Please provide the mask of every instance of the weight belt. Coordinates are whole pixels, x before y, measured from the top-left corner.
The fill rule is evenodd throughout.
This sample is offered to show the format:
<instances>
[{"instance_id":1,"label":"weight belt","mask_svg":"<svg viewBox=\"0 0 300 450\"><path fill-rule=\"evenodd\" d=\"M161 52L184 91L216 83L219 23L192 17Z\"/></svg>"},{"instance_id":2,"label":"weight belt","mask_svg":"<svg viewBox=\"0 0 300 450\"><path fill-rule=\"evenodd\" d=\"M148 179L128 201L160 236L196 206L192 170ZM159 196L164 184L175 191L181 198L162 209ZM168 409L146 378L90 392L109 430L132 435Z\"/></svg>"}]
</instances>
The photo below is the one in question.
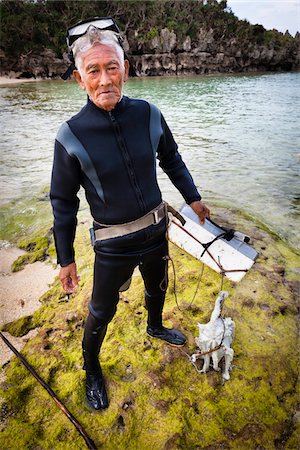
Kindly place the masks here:
<instances>
[{"instance_id":1,"label":"weight belt","mask_svg":"<svg viewBox=\"0 0 300 450\"><path fill-rule=\"evenodd\" d=\"M95 230L95 236L96 240L104 240L124 236L141 230L153 225L157 224L166 216L167 212L167 206L165 202L162 202L159 206L152 210L142 217L134 221L122 224L112 225L102 224L96 221L93 222L103 228Z\"/></svg>"}]
</instances>

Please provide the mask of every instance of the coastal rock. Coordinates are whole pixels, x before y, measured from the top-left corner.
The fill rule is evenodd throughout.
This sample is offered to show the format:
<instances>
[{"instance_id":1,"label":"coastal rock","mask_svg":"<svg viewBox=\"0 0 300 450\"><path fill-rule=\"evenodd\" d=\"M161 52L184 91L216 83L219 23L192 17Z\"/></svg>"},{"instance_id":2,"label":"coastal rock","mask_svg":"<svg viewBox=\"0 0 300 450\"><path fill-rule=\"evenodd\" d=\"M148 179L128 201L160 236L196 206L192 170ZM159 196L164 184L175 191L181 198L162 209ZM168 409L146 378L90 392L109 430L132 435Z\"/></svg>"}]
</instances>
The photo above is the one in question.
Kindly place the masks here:
<instances>
[{"instance_id":1,"label":"coastal rock","mask_svg":"<svg viewBox=\"0 0 300 450\"><path fill-rule=\"evenodd\" d=\"M171 53L176 47L177 37L175 33L167 28L163 28L158 35L157 29L152 32L157 33L153 38L148 41L145 41L143 47L143 53L152 52L156 53L154 54Z\"/></svg>"},{"instance_id":2,"label":"coastal rock","mask_svg":"<svg viewBox=\"0 0 300 450\"><path fill-rule=\"evenodd\" d=\"M186 52L189 52L191 49L191 40L190 36L186 36L186 37L182 45L182 49Z\"/></svg>"},{"instance_id":3,"label":"coastal rock","mask_svg":"<svg viewBox=\"0 0 300 450\"><path fill-rule=\"evenodd\" d=\"M201 51L203 52L191 53L181 53L177 55L177 74L186 74L191 73L200 74L209 73L213 65L213 58L211 54L207 52Z\"/></svg>"},{"instance_id":4,"label":"coastal rock","mask_svg":"<svg viewBox=\"0 0 300 450\"><path fill-rule=\"evenodd\" d=\"M175 75L177 68L176 55L166 53L157 55L149 54L138 56L132 58L134 62L138 75L145 76L168 75Z\"/></svg>"},{"instance_id":5,"label":"coastal rock","mask_svg":"<svg viewBox=\"0 0 300 450\"><path fill-rule=\"evenodd\" d=\"M139 73L145 75L192 74L261 71L287 71L300 69L300 32L293 38L288 31L282 33L276 30L267 30L260 24L251 25L248 21L238 19L224 1L209 0L166 2L124 2L117 0L113 2L101 2L104 9L97 12L101 15L112 15L119 23L126 53L132 59L138 58L140 66ZM66 24L91 15L94 9L93 2L79 2L76 8L63 8L63 4L68 2L45 2L41 1L19 2L17 10L13 2L5 1L3 5L3 27L9 29L11 33L4 33L0 53L1 75L9 74L29 78L35 77L50 78L58 78L68 65L67 57L60 52L66 46L63 34ZM190 62L185 57L185 62L176 60L178 54L187 53L191 56ZM19 22L21 16L24 27L20 27ZM143 55L147 61L141 61ZM145 55L153 55L152 59ZM170 55L168 59L163 55Z\"/></svg>"},{"instance_id":6,"label":"coastal rock","mask_svg":"<svg viewBox=\"0 0 300 450\"><path fill-rule=\"evenodd\" d=\"M292 70L296 65L300 66L300 56L296 57L294 48L282 48L277 50L273 47L253 45L248 48L239 48L236 39L231 39L227 45L216 42L213 36L213 29L206 32L200 30L198 39L199 41L197 46L192 46L191 40L188 36L174 48L176 41L172 33L168 34L165 30L161 30L166 37L166 41L163 45L161 35L153 37L148 47L148 53L132 55L138 75L143 76L174 75L201 74L243 72L266 70Z\"/></svg>"},{"instance_id":7,"label":"coastal rock","mask_svg":"<svg viewBox=\"0 0 300 450\"><path fill-rule=\"evenodd\" d=\"M211 52L209 51L215 50L216 45L217 45L214 39L214 30L211 28L208 30L201 28L198 34L198 41L196 49L200 52Z\"/></svg>"},{"instance_id":8,"label":"coastal rock","mask_svg":"<svg viewBox=\"0 0 300 450\"><path fill-rule=\"evenodd\" d=\"M45 49L39 53L32 52L28 54L21 55L19 63L19 72L21 72L21 76L39 78L37 77L49 78L53 78L58 76L64 72L66 67L67 59L66 55L63 56L63 59L57 58L53 50L49 49Z\"/></svg>"},{"instance_id":9,"label":"coastal rock","mask_svg":"<svg viewBox=\"0 0 300 450\"><path fill-rule=\"evenodd\" d=\"M188 35L179 37L174 32L165 27L159 32L154 27L152 31L153 37L149 39L136 30L130 30L124 37L124 48L130 59L134 64L138 76L146 76L200 74L265 71L294 70L300 67L300 37L296 35L295 39L285 37L290 41L285 45L278 46L274 41L263 45L243 43L235 37L225 38L216 38L214 29L200 28L195 40ZM52 49L44 49L40 52L30 52L21 55L18 61L10 62L3 51L0 52L1 74L18 78L23 77L30 78L58 78L67 68L69 63L67 52L59 59Z\"/></svg>"},{"instance_id":10,"label":"coastal rock","mask_svg":"<svg viewBox=\"0 0 300 450\"><path fill-rule=\"evenodd\" d=\"M167 28L165 28L161 30L160 37L161 45L161 49L163 53L168 53L172 52L175 48L176 46L176 42L177 38L175 33L173 31L169 31Z\"/></svg>"}]
</instances>

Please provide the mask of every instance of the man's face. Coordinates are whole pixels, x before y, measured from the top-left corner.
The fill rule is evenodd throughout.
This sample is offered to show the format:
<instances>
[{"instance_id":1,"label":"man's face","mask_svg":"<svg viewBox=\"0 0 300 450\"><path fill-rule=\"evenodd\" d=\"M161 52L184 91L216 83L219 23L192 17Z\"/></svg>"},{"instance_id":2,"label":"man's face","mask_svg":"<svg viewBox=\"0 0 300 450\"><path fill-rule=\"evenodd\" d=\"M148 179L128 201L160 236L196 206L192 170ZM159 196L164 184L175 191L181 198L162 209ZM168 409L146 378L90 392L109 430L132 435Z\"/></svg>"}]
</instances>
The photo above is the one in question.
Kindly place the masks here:
<instances>
[{"instance_id":1,"label":"man's face","mask_svg":"<svg viewBox=\"0 0 300 450\"><path fill-rule=\"evenodd\" d=\"M96 43L86 52L82 56L81 75L77 69L73 73L75 78L80 85L82 89L86 90L91 101L97 106L107 111L111 111L119 101L122 95L122 91L123 83L127 80L128 76L129 64L127 60L122 64L116 51L113 47L104 44Z\"/></svg>"}]
</instances>

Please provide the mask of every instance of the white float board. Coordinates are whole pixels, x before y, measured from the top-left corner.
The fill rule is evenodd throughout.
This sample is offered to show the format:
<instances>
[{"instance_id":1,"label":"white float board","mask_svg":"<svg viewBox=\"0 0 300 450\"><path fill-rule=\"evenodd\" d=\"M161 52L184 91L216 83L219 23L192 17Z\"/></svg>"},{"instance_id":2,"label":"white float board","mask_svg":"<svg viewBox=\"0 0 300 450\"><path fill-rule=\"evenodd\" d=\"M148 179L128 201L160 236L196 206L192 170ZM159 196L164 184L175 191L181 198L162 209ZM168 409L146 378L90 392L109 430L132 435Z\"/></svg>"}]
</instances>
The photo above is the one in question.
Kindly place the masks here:
<instances>
[{"instance_id":1,"label":"white float board","mask_svg":"<svg viewBox=\"0 0 300 450\"><path fill-rule=\"evenodd\" d=\"M209 246L208 250L202 255L204 248L201 243L207 244L225 231L223 229L206 218L204 225L200 225L198 217L189 206L185 205L180 212L185 221L184 225L176 218L172 216L172 221L168 232L170 241L207 265L217 272L222 272L216 261L220 264L224 270L227 278L235 282L240 281L254 263L258 253L248 244L239 240L234 237L228 241L223 238L219 238ZM229 271L237 270L233 272Z\"/></svg>"}]
</instances>

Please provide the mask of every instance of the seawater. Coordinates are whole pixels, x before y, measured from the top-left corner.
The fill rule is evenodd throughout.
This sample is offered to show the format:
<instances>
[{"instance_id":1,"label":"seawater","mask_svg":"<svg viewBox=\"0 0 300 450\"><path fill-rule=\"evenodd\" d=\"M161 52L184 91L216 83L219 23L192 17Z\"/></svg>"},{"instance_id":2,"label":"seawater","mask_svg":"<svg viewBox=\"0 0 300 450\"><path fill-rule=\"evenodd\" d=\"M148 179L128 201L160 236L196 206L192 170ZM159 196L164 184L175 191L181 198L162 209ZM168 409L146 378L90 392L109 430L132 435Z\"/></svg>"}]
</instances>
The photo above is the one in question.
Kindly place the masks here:
<instances>
[{"instance_id":1,"label":"seawater","mask_svg":"<svg viewBox=\"0 0 300 450\"><path fill-rule=\"evenodd\" d=\"M129 80L126 84L124 95L149 100L160 108L168 123L178 144L181 153L206 203L237 208L259 219L296 248L300 249L300 107L300 73L268 74L174 78L146 78ZM86 101L85 93L73 82L43 81L24 84L4 86L0 88L1 142L0 192L2 204L21 197L34 196L50 181L54 139L60 124L78 111ZM158 175L164 198L176 207L184 201L163 172L159 168Z\"/></svg>"}]
</instances>

